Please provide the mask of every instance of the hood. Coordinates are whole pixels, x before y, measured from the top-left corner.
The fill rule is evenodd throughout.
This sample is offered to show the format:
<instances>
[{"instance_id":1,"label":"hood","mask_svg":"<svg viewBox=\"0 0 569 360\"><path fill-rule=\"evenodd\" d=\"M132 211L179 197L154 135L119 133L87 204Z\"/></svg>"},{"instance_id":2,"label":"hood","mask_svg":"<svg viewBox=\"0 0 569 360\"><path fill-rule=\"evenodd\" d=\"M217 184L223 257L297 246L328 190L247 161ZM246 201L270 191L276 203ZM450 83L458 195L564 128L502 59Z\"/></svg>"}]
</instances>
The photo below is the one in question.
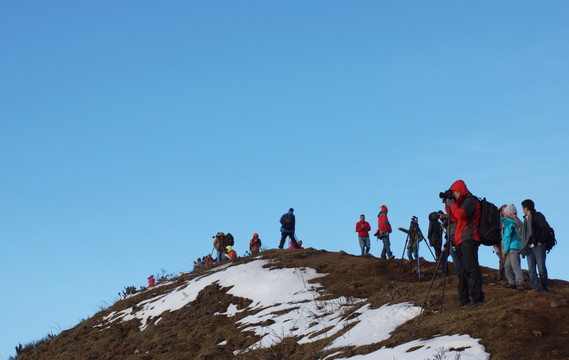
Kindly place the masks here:
<instances>
[{"instance_id":1,"label":"hood","mask_svg":"<svg viewBox=\"0 0 569 360\"><path fill-rule=\"evenodd\" d=\"M232 251L232 247L231 246L227 246L226 248L228 252L231 252Z\"/></svg>"},{"instance_id":2,"label":"hood","mask_svg":"<svg viewBox=\"0 0 569 360\"><path fill-rule=\"evenodd\" d=\"M438 220L438 216L437 212L431 212L429 215L429 221L436 221Z\"/></svg>"},{"instance_id":3,"label":"hood","mask_svg":"<svg viewBox=\"0 0 569 360\"><path fill-rule=\"evenodd\" d=\"M470 194L470 192L466 186L466 185L463 180L456 180L450 188L450 190L459 192L461 196L464 196Z\"/></svg>"},{"instance_id":4,"label":"hood","mask_svg":"<svg viewBox=\"0 0 569 360\"><path fill-rule=\"evenodd\" d=\"M388 212L388 207L387 209L386 205L382 205L381 208L381 212L384 212L386 215Z\"/></svg>"}]
</instances>

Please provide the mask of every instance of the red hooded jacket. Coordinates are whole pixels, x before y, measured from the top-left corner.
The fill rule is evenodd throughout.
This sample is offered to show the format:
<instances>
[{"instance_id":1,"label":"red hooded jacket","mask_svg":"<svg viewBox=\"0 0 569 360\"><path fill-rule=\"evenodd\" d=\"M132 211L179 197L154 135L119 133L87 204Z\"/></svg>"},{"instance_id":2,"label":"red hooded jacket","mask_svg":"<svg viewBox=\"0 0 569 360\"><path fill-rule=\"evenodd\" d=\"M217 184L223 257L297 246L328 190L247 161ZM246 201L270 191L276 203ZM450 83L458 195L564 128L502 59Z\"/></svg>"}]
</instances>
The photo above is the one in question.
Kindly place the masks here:
<instances>
[{"instance_id":1,"label":"red hooded jacket","mask_svg":"<svg viewBox=\"0 0 569 360\"><path fill-rule=\"evenodd\" d=\"M472 195L462 180L457 180L450 188L450 190L459 192L460 196L456 202L451 205L451 216L456 218L457 224L455 235L455 243L457 246L461 244L464 239L471 239L480 242L480 238L478 229L480 218L480 205L478 199Z\"/></svg>"},{"instance_id":2,"label":"red hooded jacket","mask_svg":"<svg viewBox=\"0 0 569 360\"><path fill-rule=\"evenodd\" d=\"M381 211L378 215L378 230L381 238L382 237L386 236L393 231L387 217L388 210L385 204L381 206Z\"/></svg>"}]
</instances>

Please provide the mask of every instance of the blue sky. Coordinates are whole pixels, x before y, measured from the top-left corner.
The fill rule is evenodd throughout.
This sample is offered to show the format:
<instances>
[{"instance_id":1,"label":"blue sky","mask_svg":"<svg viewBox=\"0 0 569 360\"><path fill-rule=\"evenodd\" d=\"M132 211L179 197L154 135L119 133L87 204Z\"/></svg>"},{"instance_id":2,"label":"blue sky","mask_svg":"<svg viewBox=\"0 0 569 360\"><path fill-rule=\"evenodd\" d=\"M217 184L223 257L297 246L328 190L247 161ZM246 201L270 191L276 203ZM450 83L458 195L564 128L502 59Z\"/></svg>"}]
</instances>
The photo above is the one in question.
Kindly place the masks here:
<instances>
[{"instance_id":1,"label":"blue sky","mask_svg":"<svg viewBox=\"0 0 569 360\"><path fill-rule=\"evenodd\" d=\"M12 355L15 347L70 327L117 299L117 293L129 285L144 286L149 273L188 271L194 259L212 251L212 235L220 231L235 234L237 254L243 254L253 233L258 232L266 248L279 245L279 217L291 207L295 207L298 237L309 247L359 254L355 224L364 213L375 229L380 204L387 204L392 225L406 227L414 214L426 232L428 213L442 208L437 194L462 178L473 193L498 204L515 203L531 197L555 229L559 243L546 260L551 278L569 279L563 263L569 252L565 217L568 200L569 30L566 19L569 7L565 1L534 2L516 1L465 3L448 2L328 1L287 1L141 2L3 1L0 22L2 80L0 84L0 153L2 200L0 204L1 271L2 275L0 360ZM482 265L496 267L498 260L488 247L479 249ZM405 234L397 231L391 237L394 254L401 256ZM381 247L373 239L371 252L377 256Z\"/></svg>"}]
</instances>

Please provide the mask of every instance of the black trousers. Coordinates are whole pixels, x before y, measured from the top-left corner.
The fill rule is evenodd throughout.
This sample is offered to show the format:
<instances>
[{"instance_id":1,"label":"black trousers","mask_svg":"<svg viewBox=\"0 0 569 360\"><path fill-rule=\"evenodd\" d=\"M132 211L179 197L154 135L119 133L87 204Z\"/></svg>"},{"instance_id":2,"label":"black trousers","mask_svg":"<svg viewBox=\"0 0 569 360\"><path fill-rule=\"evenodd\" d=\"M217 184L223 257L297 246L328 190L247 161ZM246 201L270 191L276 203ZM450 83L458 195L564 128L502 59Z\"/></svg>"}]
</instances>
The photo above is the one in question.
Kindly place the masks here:
<instances>
[{"instance_id":1,"label":"black trousers","mask_svg":"<svg viewBox=\"0 0 569 360\"><path fill-rule=\"evenodd\" d=\"M285 242L287 235L291 240L293 245L296 249L300 248L294 236L294 233L281 232L281 238L279 246L279 249L283 249L283 246Z\"/></svg>"},{"instance_id":2,"label":"black trousers","mask_svg":"<svg viewBox=\"0 0 569 360\"><path fill-rule=\"evenodd\" d=\"M457 248L457 259L460 265L460 268L457 274L459 280L458 289L459 300L462 304L467 303L470 299L477 302L484 301L484 294L482 290L482 275L478 260L478 248L480 243L472 239L465 239Z\"/></svg>"}]
</instances>

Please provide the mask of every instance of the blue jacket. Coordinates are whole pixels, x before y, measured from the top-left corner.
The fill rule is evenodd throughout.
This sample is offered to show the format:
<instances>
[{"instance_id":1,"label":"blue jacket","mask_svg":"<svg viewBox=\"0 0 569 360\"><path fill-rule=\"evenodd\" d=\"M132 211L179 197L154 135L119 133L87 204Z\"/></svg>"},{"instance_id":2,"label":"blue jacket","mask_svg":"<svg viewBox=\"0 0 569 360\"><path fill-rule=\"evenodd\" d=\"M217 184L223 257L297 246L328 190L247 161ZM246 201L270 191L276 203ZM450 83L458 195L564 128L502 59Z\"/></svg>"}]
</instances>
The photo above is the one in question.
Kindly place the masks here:
<instances>
[{"instance_id":1,"label":"blue jacket","mask_svg":"<svg viewBox=\"0 0 569 360\"><path fill-rule=\"evenodd\" d=\"M504 254L508 254L510 249L521 250L521 237L518 231L515 220L511 218L507 217L502 217L503 231L503 238Z\"/></svg>"},{"instance_id":2,"label":"blue jacket","mask_svg":"<svg viewBox=\"0 0 569 360\"><path fill-rule=\"evenodd\" d=\"M295 219L292 211L289 210L286 214L283 214L280 219L280 223L283 224L283 222L285 215L291 215L293 216L293 220L292 229L288 229L283 227L282 226L280 232L290 233L294 233L295 231Z\"/></svg>"}]
</instances>

